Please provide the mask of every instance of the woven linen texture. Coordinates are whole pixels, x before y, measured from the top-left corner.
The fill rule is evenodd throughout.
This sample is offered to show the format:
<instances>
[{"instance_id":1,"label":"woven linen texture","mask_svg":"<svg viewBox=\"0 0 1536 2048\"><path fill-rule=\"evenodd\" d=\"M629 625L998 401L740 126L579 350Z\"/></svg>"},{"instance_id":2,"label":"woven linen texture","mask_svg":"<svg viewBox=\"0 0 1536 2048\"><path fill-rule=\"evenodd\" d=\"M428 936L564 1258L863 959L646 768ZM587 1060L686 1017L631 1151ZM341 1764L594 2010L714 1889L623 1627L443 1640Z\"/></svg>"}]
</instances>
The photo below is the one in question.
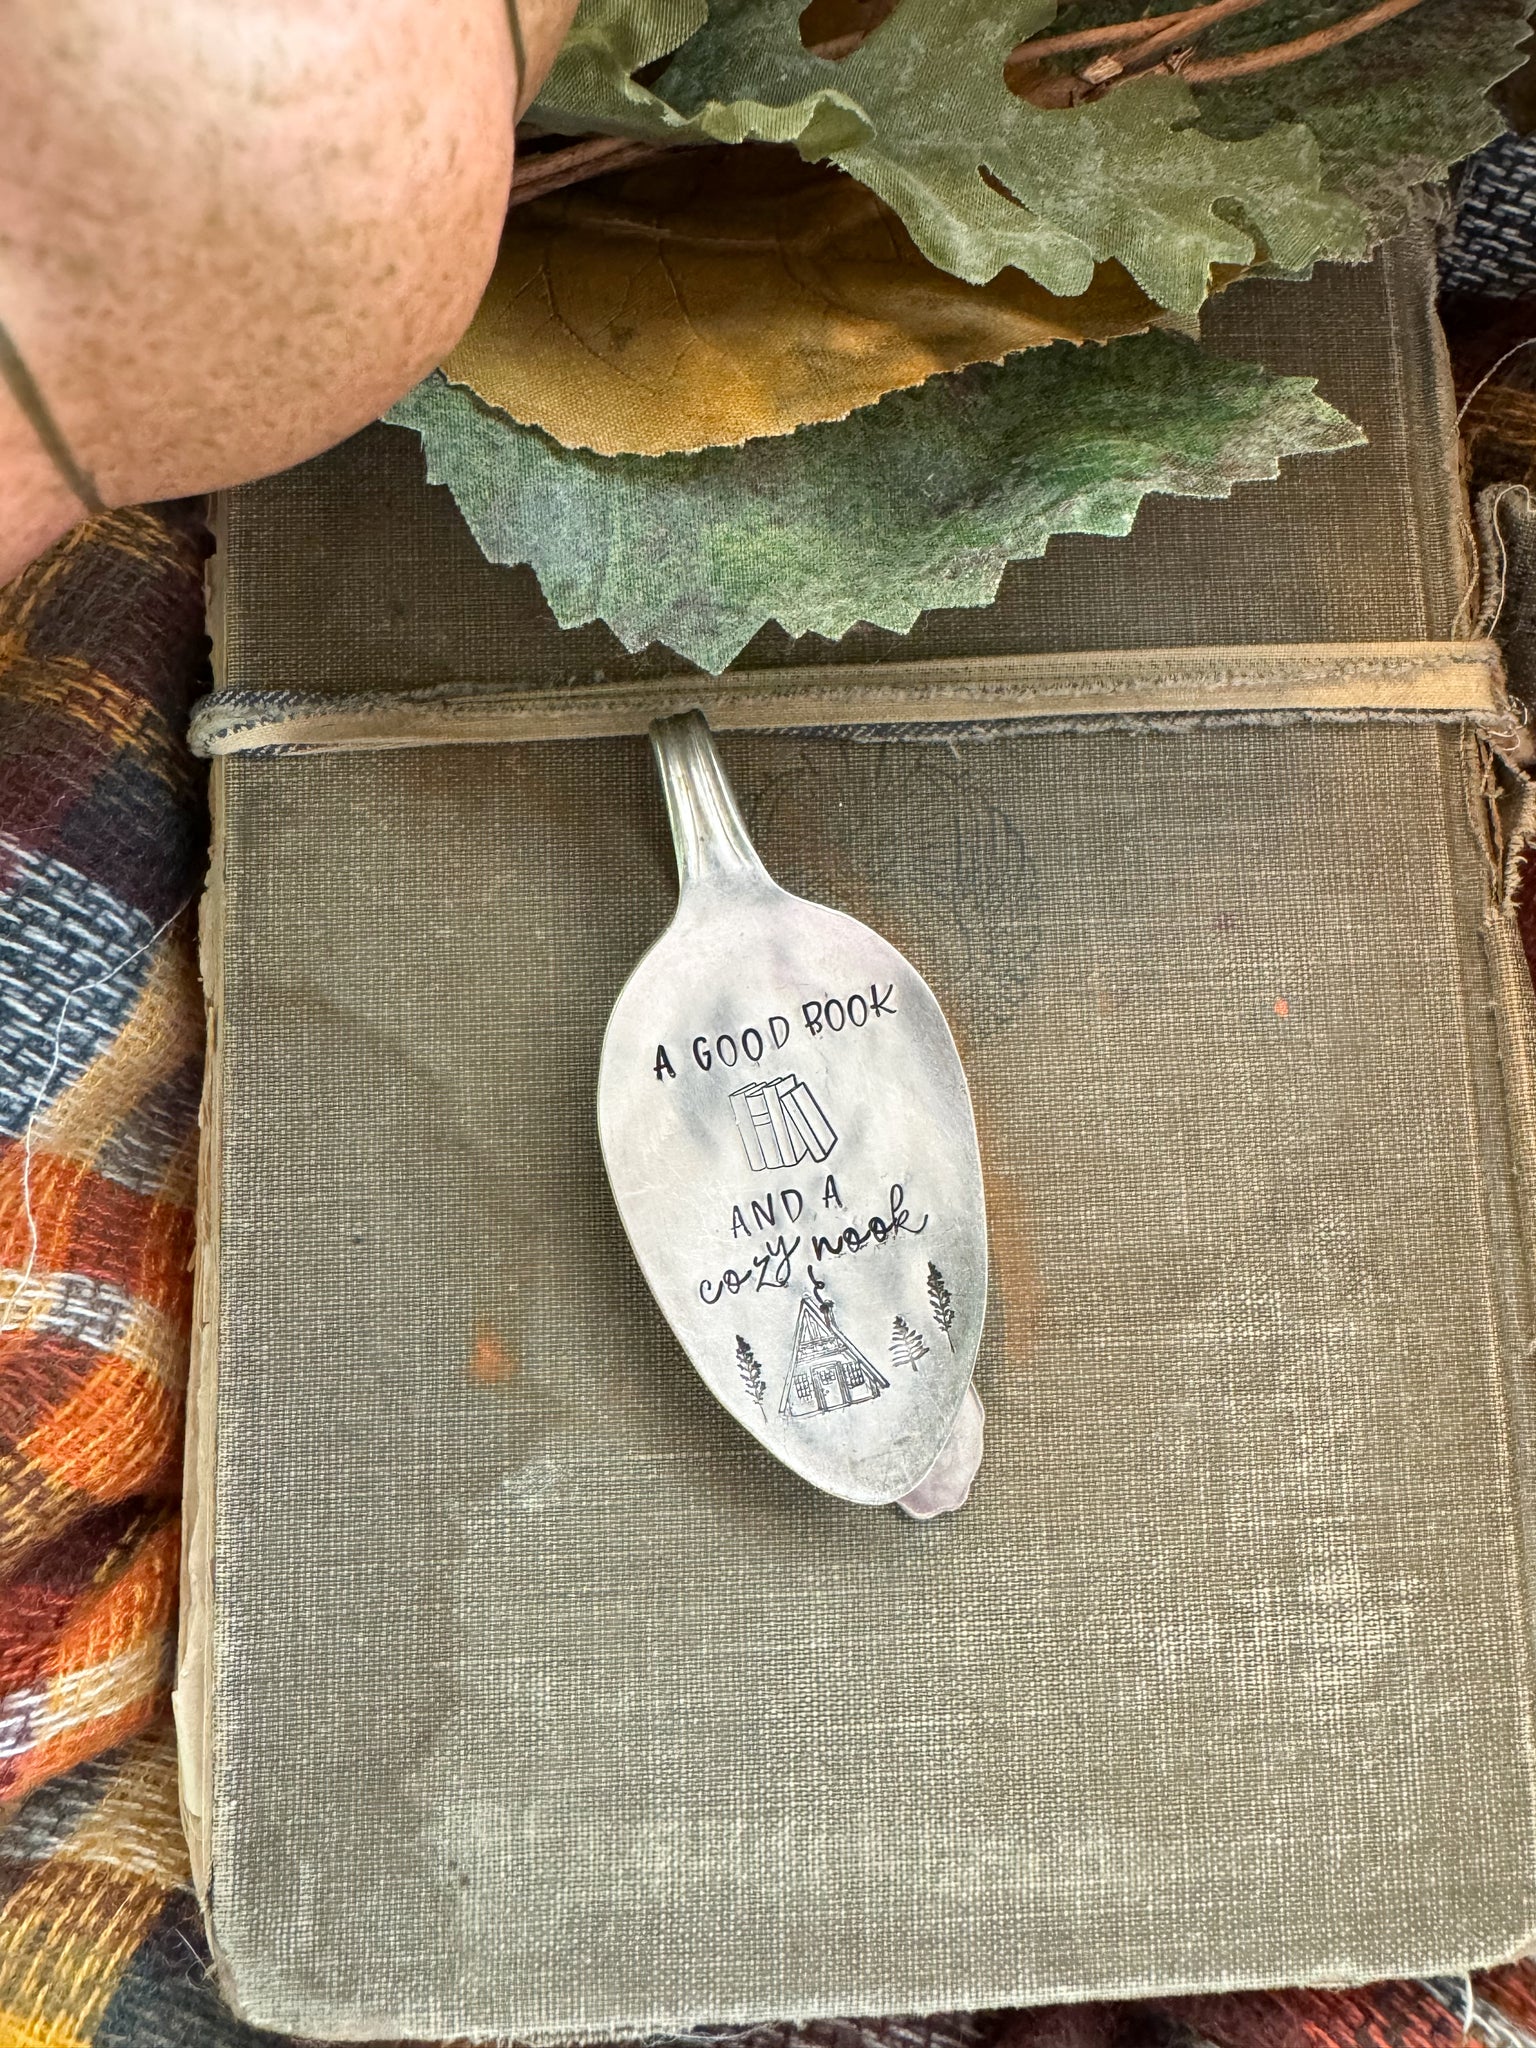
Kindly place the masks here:
<instances>
[{"instance_id":1,"label":"woven linen texture","mask_svg":"<svg viewBox=\"0 0 1536 2048\"><path fill-rule=\"evenodd\" d=\"M728 734L720 746L770 873L882 930L944 994L979 1108L995 1275L978 1380L992 1420L986 1467L964 1516L926 1530L827 1501L759 1455L679 1361L628 1253L603 1182L592 1117L597 1051L614 990L671 910L659 793L641 740L226 761L223 1221L212 1866L214 1932L249 2016L309 2032L647 2029L781 2012L976 2007L1078 1991L1446 1966L1506 1954L1528 1926L1533 1854L1520 1661L1527 1619L1505 1492L1503 1259L1513 1256L1497 1050L1478 948L1484 896L1454 736L1427 727L1296 727L1169 734L1028 736L956 749ZM486 1326L516 1370L476 1370Z\"/></svg>"}]
</instances>

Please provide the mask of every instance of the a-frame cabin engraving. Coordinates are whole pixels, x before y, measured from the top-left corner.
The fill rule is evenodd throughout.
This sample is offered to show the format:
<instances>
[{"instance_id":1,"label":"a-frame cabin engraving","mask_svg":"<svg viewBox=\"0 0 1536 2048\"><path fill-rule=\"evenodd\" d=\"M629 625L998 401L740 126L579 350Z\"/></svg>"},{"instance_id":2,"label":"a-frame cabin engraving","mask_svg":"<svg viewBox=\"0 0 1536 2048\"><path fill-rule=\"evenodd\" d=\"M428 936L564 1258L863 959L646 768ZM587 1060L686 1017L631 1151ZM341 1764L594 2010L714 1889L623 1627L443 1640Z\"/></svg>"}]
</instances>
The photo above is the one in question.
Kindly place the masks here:
<instances>
[{"instance_id":1,"label":"a-frame cabin engraving","mask_svg":"<svg viewBox=\"0 0 1536 2048\"><path fill-rule=\"evenodd\" d=\"M809 1416L877 1398L890 1383L833 1322L830 1311L806 1298L800 1304L791 1363L780 1404L780 1414L787 1417Z\"/></svg>"}]
</instances>

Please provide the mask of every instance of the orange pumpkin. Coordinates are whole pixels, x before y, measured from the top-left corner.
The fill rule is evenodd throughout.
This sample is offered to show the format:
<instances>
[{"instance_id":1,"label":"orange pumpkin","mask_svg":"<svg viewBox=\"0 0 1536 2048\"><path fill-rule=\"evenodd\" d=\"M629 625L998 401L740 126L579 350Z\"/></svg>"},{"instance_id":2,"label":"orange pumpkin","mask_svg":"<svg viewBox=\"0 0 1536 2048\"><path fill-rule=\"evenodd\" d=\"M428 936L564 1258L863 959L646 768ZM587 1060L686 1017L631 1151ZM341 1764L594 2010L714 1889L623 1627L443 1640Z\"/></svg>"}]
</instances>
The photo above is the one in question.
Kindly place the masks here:
<instances>
[{"instance_id":1,"label":"orange pumpkin","mask_svg":"<svg viewBox=\"0 0 1536 2048\"><path fill-rule=\"evenodd\" d=\"M208 490L278 469L327 447L373 418L448 352L470 320L494 260L511 175L514 105L530 98L564 34L575 0L9 0L0 73L0 584L73 523L93 500L109 505ZM518 80L507 6L516 5L529 76Z\"/></svg>"}]
</instances>

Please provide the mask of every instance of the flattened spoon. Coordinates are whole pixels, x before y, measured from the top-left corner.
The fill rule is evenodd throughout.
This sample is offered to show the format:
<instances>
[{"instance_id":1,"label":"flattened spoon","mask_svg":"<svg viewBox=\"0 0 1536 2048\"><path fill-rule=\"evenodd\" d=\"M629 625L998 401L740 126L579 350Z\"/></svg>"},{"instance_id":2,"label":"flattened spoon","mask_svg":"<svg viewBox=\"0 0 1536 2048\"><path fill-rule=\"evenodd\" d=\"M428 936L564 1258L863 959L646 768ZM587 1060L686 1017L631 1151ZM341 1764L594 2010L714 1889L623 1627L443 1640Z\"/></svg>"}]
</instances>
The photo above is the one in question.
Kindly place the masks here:
<instances>
[{"instance_id":1,"label":"flattened spoon","mask_svg":"<svg viewBox=\"0 0 1536 2048\"><path fill-rule=\"evenodd\" d=\"M597 1108L603 1156L623 1224L653 1295L694 1366L719 1401L767 1450L812 1484L851 1503L901 1503L921 1518L963 1504L981 1452L981 1407L970 1385L986 1307L987 1257L984 1198L974 1118L957 1049L935 996L904 956L855 918L790 894L771 880L754 850L704 718L694 711L651 727L675 845L681 893L673 922L635 967L611 1012L602 1052Z\"/></svg>"}]
</instances>

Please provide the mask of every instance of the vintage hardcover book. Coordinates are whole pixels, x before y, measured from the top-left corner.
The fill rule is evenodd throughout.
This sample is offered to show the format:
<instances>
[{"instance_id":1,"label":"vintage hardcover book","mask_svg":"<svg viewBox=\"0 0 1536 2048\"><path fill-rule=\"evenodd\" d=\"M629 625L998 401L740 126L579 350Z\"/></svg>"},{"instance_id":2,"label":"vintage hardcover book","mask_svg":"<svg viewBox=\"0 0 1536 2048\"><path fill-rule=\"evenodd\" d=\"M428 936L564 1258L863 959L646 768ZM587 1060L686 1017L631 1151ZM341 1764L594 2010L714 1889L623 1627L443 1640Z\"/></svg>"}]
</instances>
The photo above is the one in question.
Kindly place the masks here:
<instances>
[{"instance_id":1,"label":"vintage hardcover book","mask_svg":"<svg viewBox=\"0 0 1536 2048\"><path fill-rule=\"evenodd\" d=\"M380 427L303 469L232 494L222 511L217 691L197 723L213 765L217 834L204 926L211 1027L181 1720L186 1809L222 1983L250 2020L317 2038L642 2035L692 2025L1456 1971L1523 1951L1536 1930L1530 1582L1532 1001L1510 909L1503 795L1521 729L1475 615L1425 247L1410 238L1367 266L1230 292L1208 316L1218 346L1307 373L1371 441L1215 503L1154 502L1127 541L1067 540L1010 573L997 604L831 645L763 635L718 683L550 622L530 576L487 566L406 432ZM929 1525L822 1497L767 1457L714 1402L667 1331L626 1245L600 1162L593 1099L604 1020L633 963L669 918L676 884L644 726L689 703L706 707L771 873L888 935L940 995L968 1068L988 1184L993 1290L979 1368L988 1450L969 1506Z\"/></svg>"}]
</instances>

